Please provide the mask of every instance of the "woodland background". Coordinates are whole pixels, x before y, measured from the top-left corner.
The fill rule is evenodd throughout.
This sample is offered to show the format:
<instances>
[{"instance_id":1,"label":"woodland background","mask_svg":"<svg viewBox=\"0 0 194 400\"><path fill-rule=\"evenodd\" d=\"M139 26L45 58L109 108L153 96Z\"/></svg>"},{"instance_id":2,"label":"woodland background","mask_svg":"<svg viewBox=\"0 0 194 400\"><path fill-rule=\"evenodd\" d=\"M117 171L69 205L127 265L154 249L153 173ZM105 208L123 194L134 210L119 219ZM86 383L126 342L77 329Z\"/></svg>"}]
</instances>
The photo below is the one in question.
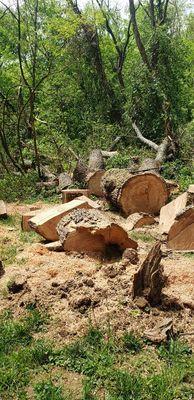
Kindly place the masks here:
<instances>
[{"instance_id":1,"label":"woodland background","mask_svg":"<svg viewBox=\"0 0 194 400\"><path fill-rule=\"evenodd\" d=\"M132 126L134 121L145 137L158 144L167 136L171 137L175 145L175 151L172 157L163 164L162 173L165 178L178 180L181 189L185 189L192 181L192 161L194 133L194 14L187 2L176 0L169 1L155 0L130 1L125 10L105 0L90 1L84 6L73 0L64 1L50 0L17 0L12 6L0 1L0 172L1 176L0 187L2 199L14 200L18 198L32 198L43 195L37 192L36 184L42 177L42 165L48 165L53 172L71 171L74 167L76 160L72 155L72 149L80 158L87 159L91 149L98 148L108 150L117 137L122 136L117 145L118 155L107 161L107 167L127 167L133 157L145 158L152 155L152 151L138 140Z\"/></svg>"}]
</instances>

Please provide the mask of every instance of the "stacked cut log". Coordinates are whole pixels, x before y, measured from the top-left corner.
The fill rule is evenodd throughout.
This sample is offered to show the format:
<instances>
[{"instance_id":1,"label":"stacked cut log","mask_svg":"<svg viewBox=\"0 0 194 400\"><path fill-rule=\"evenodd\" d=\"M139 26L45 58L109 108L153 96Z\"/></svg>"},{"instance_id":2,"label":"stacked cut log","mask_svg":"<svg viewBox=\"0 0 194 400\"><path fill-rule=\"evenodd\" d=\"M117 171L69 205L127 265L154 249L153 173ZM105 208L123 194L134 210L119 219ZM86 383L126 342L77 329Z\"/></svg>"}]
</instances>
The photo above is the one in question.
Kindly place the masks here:
<instances>
[{"instance_id":1,"label":"stacked cut log","mask_svg":"<svg viewBox=\"0 0 194 400\"><path fill-rule=\"evenodd\" d=\"M162 208L160 212L160 222L159 220L160 233L167 234L167 246L172 249L177 250L194 250L194 196L193 185L191 185L187 191L179 196L174 200Z\"/></svg>"},{"instance_id":2,"label":"stacked cut log","mask_svg":"<svg viewBox=\"0 0 194 400\"><path fill-rule=\"evenodd\" d=\"M168 190L165 182L158 174L145 172L133 175L127 170L123 169L112 169L105 172L105 173L102 179L102 185L103 193L108 202L109 202L122 212L126 216L138 212L142 212L155 215L159 214L161 207L166 204L168 197Z\"/></svg>"},{"instance_id":3,"label":"stacked cut log","mask_svg":"<svg viewBox=\"0 0 194 400\"><path fill-rule=\"evenodd\" d=\"M58 241L58 234L56 229L57 225L61 218L75 209L84 208L92 208L92 202L90 199L88 203L87 197L83 199L76 199L64 204L50 208L49 210L43 211L37 214L37 215L30 219L29 223L31 228L34 230L44 238L49 241Z\"/></svg>"},{"instance_id":4,"label":"stacked cut log","mask_svg":"<svg viewBox=\"0 0 194 400\"><path fill-rule=\"evenodd\" d=\"M137 248L137 243L129 237L125 229L109 215L98 210L75 210L68 215L61 219L57 227L59 238L65 251L75 251L87 253L97 253L104 254L108 249L112 249L113 253L118 250L122 251L127 248Z\"/></svg>"}]
</instances>

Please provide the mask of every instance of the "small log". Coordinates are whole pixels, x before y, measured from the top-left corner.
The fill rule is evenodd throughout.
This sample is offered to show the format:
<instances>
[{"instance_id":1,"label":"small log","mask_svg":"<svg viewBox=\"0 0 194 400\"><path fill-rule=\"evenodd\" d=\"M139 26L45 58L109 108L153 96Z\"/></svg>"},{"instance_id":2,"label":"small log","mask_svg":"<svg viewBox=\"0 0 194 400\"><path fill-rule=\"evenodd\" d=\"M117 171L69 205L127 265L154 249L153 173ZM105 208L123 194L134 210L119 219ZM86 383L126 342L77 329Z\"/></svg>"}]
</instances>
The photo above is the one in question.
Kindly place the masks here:
<instances>
[{"instance_id":1,"label":"small log","mask_svg":"<svg viewBox=\"0 0 194 400\"><path fill-rule=\"evenodd\" d=\"M74 251L88 253L98 253L103 254L111 250L113 255L118 252L118 250L122 251L127 248L137 248L137 242L129 238L128 233L110 216L98 210L75 210L61 220L58 224L57 229L61 243L62 243L64 250L69 251Z\"/></svg>"},{"instance_id":2,"label":"small log","mask_svg":"<svg viewBox=\"0 0 194 400\"><path fill-rule=\"evenodd\" d=\"M22 230L27 232L32 230L31 225L30 227L29 221L39 213L42 211L38 210L32 210L34 211L30 211L22 215L21 226Z\"/></svg>"},{"instance_id":3,"label":"small log","mask_svg":"<svg viewBox=\"0 0 194 400\"><path fill-rule=\"evenodd\" d=\"M103 158L111 158L117 156L118 156L119 152L118 154L118 151L107 151L101 150L101 151Z\"/></svg>"},{"instance_id":4,"label":"small log","mask_svg":"<svg viewBox=\"0 0 194 400\"><path fill-rule=\"evenodd\" d=\"M154 159L150 158L145 158L147 159L144 159L140 166L138 170L138 172L145 172L147 171L157 173L159 174L160 172L161 167L161 163Z\"/></svg>"},{"instance_id":5,"label":"small log","mask_svg":"<svg viewBox=\"0 0 194 400\"><path fill-rule=\"evenodd\" d=\"M62 190L62 203L67 203L72 200L76 198L77 197L84 195L87 197L90 195L90 191L87 189L64 189L66 190Z\"/></svg>"},{"instance_id":6,"label":"small log","mask_svg":"<svg viewBox=\"0 0 194 400\"><path fill-rule=\"evenodd\" d=\"M135 229L135 228L139 228L146 225L151 225L155 223L156 222L154 217L148 214L144 213L133 213L135 214L131 214L126 220L126 224L127 228L129 231Z\"/></svg>"},{"instance_id":7,"label":"small log","mask_svg":"<svg viewBox=\"0 0 194 400\"><path fill-rule=\"evenodd\" d=\"M194 206L190 206L183 210L176 217L173 224L170 229L168 234L167 241L167 247L173 250L187 250L194 251Z\"/></svg>"},{"instance_id":8,"label":"small log","mask_svg":"<svg viewBox=\"0 0 194 400\"><path fill-rule=\"evenodd\" d=\"M7 210L5 203L3 200L0 200L0 218L5 219L8 217Z\"/></svg>"},{"instance_id":9,"label":"small log","mask_svg":"<svg viewBox=\"0 0 194 400\"><path fill-rule=\"evenodd\" d=\"M86 180L87 172L88 174L88 169L85 163L80 159L77 162L76 166L73 172L73 182L82 183L80 184L85 184Z\"/></svg>"},{"instance_id":10,"label":"small log","mask_svg":"<svg viewBox=\"0 0 194 400\"><path fill-rule=\"evenodd\" d=\"M163 269L160 263L162 258L161 243L157 242L152 248L148 255L139 269L134 275L132 293L132 298L134 299L137 297L144 297L151 305L155 305L160 304L161 300L161 292L164 285Z\"/></svg>"},{"instance_id":11,"label":"small log","mask_svg":"<svg viewBox=\"0 0 194 400\"><path fill-rule=\"evenodd\" d=\"M87 186L90 193L98 197L103 197L103 193L101 185L102 179L105 173L105 171L103 170L97 170L99 171L91 172L89 173L87 177Z\"/></svg>"},{"instance_id":12,"label":"small log","mask_svg":"<svg viewBox=\"0 0 194 400\"><path fill-rule=\"evenodd\" d=\"M102 179L102 187L103 193L106 199L117 208L123 212L123 214L127 216L137 212L144 212L150 214L157 215L159 212L162 206L166 204L168 197L168 192L166 182L158 175L150 172L134 175L130 174L129 170L123 169L113 169L106 171Z\"/></svg>"},{"instance_id":13,"label":"small log","mask_svg":"<svg viewBox=\"0 0 194 400\"><path fill-rule=\"evenodd\" d=\"M89 157L88 170L92 172L92 171L103 170L104 168L104 162L101 150L100 149L96 149L92 151Z\"/></svg>"},{"instance_id":14,"label":"small log","mask_svg":"<svg viewBox=\"0 0 194 400\"><path fill-rule=\"evenodd\" d=\"M160 212L159 229L161 234L168 233L171 227L174 223L176 219L176 216L182 212L186 208L190 205L194 205L194 194L188 190L188 191L184 193L177 197L177 198L161 208Z\"/></svg>"},{"instance_id":15,"label":"small log","mask_svg":"<svg viewBox=\"0 0 194 400\"><path fill-rule=\"evenodd\" d=\"M49 241L57 241L58 239L58 234L56 228L61 218L62 218L67 214L71 212L72 210L80 208L91 208L91 207L86 200L79 200L75 199L67 203L57 206L50 208L49 210L43 211L39 213L29 221L29 223L32 229L33 229L40 235Z\"/></svg>"}]
</instances>

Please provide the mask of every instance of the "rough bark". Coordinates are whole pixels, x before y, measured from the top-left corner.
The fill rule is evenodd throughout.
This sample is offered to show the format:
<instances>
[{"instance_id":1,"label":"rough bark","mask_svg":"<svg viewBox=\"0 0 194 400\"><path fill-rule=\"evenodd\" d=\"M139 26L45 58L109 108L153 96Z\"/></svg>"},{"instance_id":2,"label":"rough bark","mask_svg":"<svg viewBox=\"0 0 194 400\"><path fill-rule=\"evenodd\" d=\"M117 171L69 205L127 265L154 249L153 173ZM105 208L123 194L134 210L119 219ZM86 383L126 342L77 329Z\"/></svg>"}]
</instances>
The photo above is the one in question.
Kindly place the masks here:
<instances>
[{"instance_id":1,"label":"rough bark","mask_svg":"<svg viewBox=\"0 0 194 400\"><path fill-rule=\"evenodd\" d=\"M65 251L75 251L89 253L97 253L104 254L111 249L113 257L118 250L122 251L127 248L137 248L137 243L131 239L129 237L127 233L123 228L114 218L98 210L75 210L61 220L57 227L58 235Z\"/></svg>"},{"instance_id":2,"label":"rough bark","mask_svg":"<svg viewBox=\"0 0 194 400\"><path fill-rule=\"evenodd\" d=\"M164 204L166 204L168 197L168 190L165 181L158 175L150 172L133 175L127 170L123 169L110 169L112 170L106 171L102 179L102 187L104 195L109 202L117 208L122 211L123 214L128 215L138 212L143 212L155 215L157 215Z\"/></svg>"},{"instance_id":3,"label":"rough bark","mask_svg":"<svg viewBox=\"0 0 194 400\"><path fill-rule=\"evenodd\" d=\"M161 249L161 243L157 242L152 248L141 266L138 271L134 274L132 294L133 300L137 297L145 297L148 302L152 305L156 305L161 303L161 292L164 285L164 279L162 275L163 269L161 265L162 254Z\"/></svg>"},{"instance_id":4,"label":"rough bark","mask_svg":"<svg viewBox=\"0 0 194 400\"><path fill-rule=\"evenodd\" d=\"M86 177L88 172L88 169L85 163L80 159L77 162L76 166L73 172L73 181L79 183L83 184L84 185L86 181Z\"/></svg>"},{"instance_id":5,"label":"rough bark","mask_svg":"<svg viewBox=\"0 0 194 400\"><path fill-rule=\"evenodd\" d=\"M144 159L140 166L138 170L138 172L145 172L147 171L157 173L159 174L160 172L161 166L160 161L159 163L156 159L146 158L148 159Z\"/></svg>"},{"instance_id":6,"label":"rough bark","mask_svg":"<svg viewBox=\"0 0 194 400\"><path fill-rule=\"evenodd\" d=\"M89 157L88 168L88 169L90 172L99 170L103 170L104 168L104 162L102 153L100 149L94 149L91 153Z\"/></svg>"}]
</instances>

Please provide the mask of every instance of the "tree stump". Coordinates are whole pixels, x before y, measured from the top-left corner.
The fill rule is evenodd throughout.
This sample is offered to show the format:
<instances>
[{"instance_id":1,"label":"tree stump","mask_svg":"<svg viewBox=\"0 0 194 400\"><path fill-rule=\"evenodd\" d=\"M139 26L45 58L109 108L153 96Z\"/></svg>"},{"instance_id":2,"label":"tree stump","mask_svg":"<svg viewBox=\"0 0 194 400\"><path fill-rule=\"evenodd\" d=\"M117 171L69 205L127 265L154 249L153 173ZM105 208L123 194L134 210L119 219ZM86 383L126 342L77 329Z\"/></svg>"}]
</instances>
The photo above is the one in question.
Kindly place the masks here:
<instances>
[{"instance_id":1,"label":"tree stump","mask_svg":"<svg viewBox=\"0 0 194 400\"><path fill-rule=\"evenodd\" d=\"M162 258L161 243L157 242L152 248L141 266L138 271L134 274L132 294L132 298L134 299L137 297L144 297L151 305L155 305L160 304L161 300L161 292L164 285L163 269L160 263Z\"/></svg>"},{"instance_id":2,"label":"tree stump","mask_svg":"<svg viewBox=\"0 0 194 400\"><path fill-rule=\"evenodd\" d=\"M157 215L162 207L166 204L168 197L168 190L165 181L158 175L154 173L143 173L132 175L128 170L122 169L110 169L112 170L106 171L102 179L102 188L104 195L108 201L121 211L125 216L138 212L144 212L150 214Z\"/></svg>"},{"instance_id":3,"label":"tree stump","mask_svg":"<svg viewBox=\"0 0 194 400\"><path fill-rule=\"evenodd\" d=\"M88 170L91 171L104 170L105 166L104 167L104 162L101 150L100 149L96 149L92 151L89 157Z\"/></svg>"}]
</instances>

